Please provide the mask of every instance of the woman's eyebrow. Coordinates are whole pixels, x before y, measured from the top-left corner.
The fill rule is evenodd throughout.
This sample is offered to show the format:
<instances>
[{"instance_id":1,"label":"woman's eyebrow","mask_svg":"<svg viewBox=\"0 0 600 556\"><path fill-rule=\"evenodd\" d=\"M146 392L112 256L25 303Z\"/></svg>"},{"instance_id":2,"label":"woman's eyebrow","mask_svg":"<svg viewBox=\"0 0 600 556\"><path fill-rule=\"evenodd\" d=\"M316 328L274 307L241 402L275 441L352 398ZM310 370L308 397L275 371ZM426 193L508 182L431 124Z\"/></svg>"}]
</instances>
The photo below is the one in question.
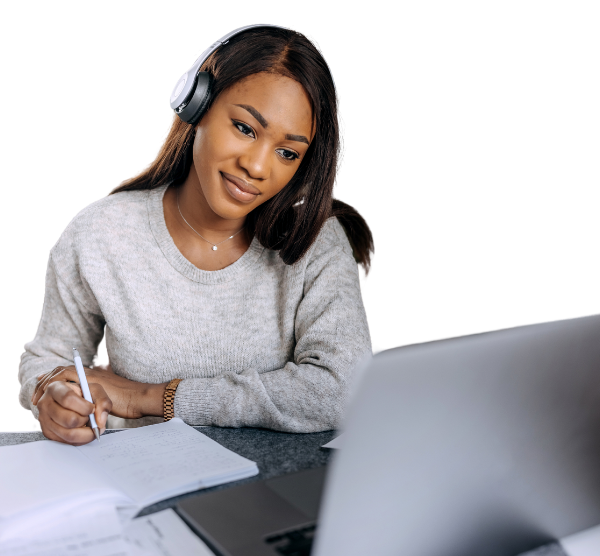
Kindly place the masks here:
<instances>
[{"instance_id":1,"label":"woman's eyebrow","mask_svg":"<svg viewBox=\"0 0 600 556\"><path fill-rule=\"evenodd\" d=\"M247 111L260 123L262 127L266 129L268 127L268 123L264 117L253 106L249 105L239 104L234 105L240 107ZM294 141L303 142L309 144L308 138L302 135L286 134L285 139Z\"/></svg>"}]
</instances>

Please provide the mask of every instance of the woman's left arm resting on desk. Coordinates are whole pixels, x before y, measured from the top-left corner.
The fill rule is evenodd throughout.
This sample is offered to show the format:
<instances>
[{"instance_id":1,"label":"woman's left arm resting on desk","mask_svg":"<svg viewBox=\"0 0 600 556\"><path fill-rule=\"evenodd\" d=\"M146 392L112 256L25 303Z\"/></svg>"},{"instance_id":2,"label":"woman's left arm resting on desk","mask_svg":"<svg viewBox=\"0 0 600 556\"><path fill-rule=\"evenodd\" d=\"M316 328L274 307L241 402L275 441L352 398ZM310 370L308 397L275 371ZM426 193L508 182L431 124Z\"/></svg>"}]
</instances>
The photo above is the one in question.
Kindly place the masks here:
<instances>
[{"instance_id":1,"label":"woman's left arm resting on desk","mask_svg":"<svg viewBox=\"0 0 600 556\"><path fill-rule=\"evenodd\" d=\"M304 284L304 296L296 312L294 358L281 368L261 373L251 368L239 372L231 371L217 377L185 379L179 385L175 399L175 415L192 424L234 427L243 426L254 426L292 432L313 432L333 429L339 426L352 373L355 367L371 349L370 337L360 291L358 271L349 243L339 223L330 221L326 234L337 234L338 242L317 242L306 269Z\"/></svg>"}]
</instances>

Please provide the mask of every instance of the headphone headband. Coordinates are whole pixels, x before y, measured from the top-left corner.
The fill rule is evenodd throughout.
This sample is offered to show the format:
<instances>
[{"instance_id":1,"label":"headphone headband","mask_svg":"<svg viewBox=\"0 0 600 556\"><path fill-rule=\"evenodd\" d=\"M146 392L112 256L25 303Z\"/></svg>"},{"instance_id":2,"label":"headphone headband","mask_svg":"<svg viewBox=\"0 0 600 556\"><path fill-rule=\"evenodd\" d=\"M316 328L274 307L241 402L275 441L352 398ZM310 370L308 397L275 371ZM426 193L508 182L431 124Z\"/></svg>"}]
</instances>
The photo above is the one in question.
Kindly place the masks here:
<instances>
[{"instance_id":1,"label":"headphone headband","mask_svg":"<svg viewBox=\"0 0 600 556\"><path fill-rule=\"evenodd\" d=\"M228 33L212 44L201 54L188 71L185 72L178 81L170 97L170 107L179 114L186 106L190 100L194 92L200 68L209 56L222 45L227 43L230 39L240 33L252 28L263 27L268 27L288 30L287 28L269 24L254 24L238 28Z\"/></svg>"}]
</instances>

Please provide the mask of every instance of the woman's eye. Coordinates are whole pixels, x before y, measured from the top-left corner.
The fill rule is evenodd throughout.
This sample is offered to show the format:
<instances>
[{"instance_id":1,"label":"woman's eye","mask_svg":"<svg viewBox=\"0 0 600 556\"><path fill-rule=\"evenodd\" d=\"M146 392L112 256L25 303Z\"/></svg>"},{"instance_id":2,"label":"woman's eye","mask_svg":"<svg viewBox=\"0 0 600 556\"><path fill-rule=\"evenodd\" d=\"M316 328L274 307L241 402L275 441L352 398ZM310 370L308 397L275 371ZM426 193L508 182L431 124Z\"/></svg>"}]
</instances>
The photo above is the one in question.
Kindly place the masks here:
<instances>
[{"instance_id":1,"label":"woman's eye","mask_svg":"<svg viewBox=\"0 0 600 556\"><path fill-rule=\"evenodd\" d=\"M295 152L291 151L288 151L284 149L285 156L282 157L283 159L288 160L290 161L295 160L299 157L298 156Z\"/></svg>"},{"instance_id":2,"label":"woman's eye","mask_svg":"<svg viewBox=\"0 0 600 556\"><path fill-rule=\"evenodd\" d=\"M253 135L252 128L241 122L236 122L235 120L231 120L238 131L242 133L248 137L252 137ZM291 162L295 160L300 157L293 151L289 151L286 149L282 149L284 154L280 157L284 160Z\"/></svg>"},{"instance_id":3,"label":"woman's eye","mask_svg":"<svg viewBox=\"0 0 600 556\"><path fill-rule=\"evenodd\" d=\"M253 129L249 126L248 125L238 121L232 120L233 123L236 128L243 134L253 138L255 137Z\"/></svg>"}]
</instances>

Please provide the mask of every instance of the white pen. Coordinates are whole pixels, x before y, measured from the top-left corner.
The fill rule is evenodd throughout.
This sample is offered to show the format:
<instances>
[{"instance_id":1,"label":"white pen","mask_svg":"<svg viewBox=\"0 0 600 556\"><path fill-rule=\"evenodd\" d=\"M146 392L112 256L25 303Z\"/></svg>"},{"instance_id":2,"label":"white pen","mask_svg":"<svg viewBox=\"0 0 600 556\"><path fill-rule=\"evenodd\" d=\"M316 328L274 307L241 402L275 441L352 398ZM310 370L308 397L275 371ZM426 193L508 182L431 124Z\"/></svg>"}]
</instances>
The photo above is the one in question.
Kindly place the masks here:
<instances>
[{"instance_id":1,"label":"white pen","mask_svg":"<svg viewBox=\"0 0 600 556\"><path fill-rule=\"evenodd\" d=\"M80 356L76 348L73 348L74 356L74 361L80 384L84 399L91 403L94 403L92 399L84 369ZM100 440L99 430L95 418L93 411L89 416L92 429L97 440Z\"/></svg>"}]
</instances>

